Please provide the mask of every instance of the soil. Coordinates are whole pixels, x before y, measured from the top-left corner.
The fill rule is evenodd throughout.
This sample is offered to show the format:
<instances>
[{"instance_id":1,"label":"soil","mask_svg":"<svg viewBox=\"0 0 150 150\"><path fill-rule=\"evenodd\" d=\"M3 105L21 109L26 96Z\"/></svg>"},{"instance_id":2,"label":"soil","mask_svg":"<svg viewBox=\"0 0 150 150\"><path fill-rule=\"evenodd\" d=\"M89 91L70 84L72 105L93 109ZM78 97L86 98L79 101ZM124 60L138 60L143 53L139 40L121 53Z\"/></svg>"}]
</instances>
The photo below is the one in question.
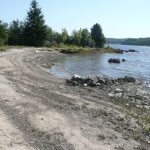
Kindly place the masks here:
<instances>
[{"instance_id":1,"label":"soil","mask_svg":"<svg viewBox=\"0 0 150 150\"><path fill-rule=\"evenodd\" d=\"M65 79L61 79L49 73L46 67L50 67L55 59L58 59L64 55L54 50L50 50L33 48L26 48L22 49L12 49L6 52L1 52L0 55L0 131L0 149L3 150L150 150L150 94L142 81L138 81L135 83L117 83L109 85L103 85L95 88L89 87L71 86L67 85Z\"/></svg>"}]
</instances>

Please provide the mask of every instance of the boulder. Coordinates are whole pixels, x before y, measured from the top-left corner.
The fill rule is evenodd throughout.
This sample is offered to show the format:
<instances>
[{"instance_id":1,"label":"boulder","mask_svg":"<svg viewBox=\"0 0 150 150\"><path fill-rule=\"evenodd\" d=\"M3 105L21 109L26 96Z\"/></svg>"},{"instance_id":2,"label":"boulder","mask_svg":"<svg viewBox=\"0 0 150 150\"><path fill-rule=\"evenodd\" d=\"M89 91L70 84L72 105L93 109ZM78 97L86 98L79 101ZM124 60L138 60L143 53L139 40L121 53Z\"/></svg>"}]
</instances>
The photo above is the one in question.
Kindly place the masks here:
<instances>
[{"instance_id":1,"label":"boulder","mask_svg":"<svg viewBox=\"0 0 150 150\"><path fill-rule=\"evenodd\" d=\"M77 52L79 51L72 49L62 49L61 48L60 53L69 54L79 53Z\"/></svg>"},{"instance_id":2,"label":"boulder","mask_svg":"<svg viewBox=\"0 0 150 150\"><path fill-rule=\"evenodd\" d=\"M125 76L125 80L128 82L135 82L137 80L133 77Z\"/></svg>"},{"instance_id":3,"label":"boulder","mask_svg":"<svg viewBox=\"0 0 150 150\"><path fill-rule=\"evenodd\" d=\"M124 59L122 59L122 62L127 61Z\"/></svg>"},{"instance_id":4,"label":"boulder","mask_svg":"<svg viewBox=\"0 0 150 150\"><path fill-rule=\"evenodd\" d=\"M116 93L121 93L123 91L119 88L117 88L113 91Z\"/></svg>"},{"instance_id":5,"label":"boulder","mask_svg":"<svg viewBox=\"0 0 150 150\"><path fill-rule=\"evenodd\" d=\"M115 52L119 54L123 54L123 50L120 49L116 49Z\"/></svg>"},{"instance_id":6,"label":"boulder","mask_svg":"<svg viewBox=\"0 0 150 150\"><path fill-rule=\"evenodd\" d=\"M133 49L129 49L128 52L138 52L138 51Z\"/></svg>"},{"instance_id":7,"label":"boulder","mask_svg":"<svg viewBox=\"0 0 150 150\"><path fill-rule=\"evenodd\" d=\"M133 77L126 76L123 78L118 78L117 81L120 82L136 82L136 79Z\"/></svg>"},{"instance_id":8,"label":"boulder","mask_svg":"<svg viewBox=\"0 0 150 150\"><path fill-rule=\"evenodd\" d=\"M111 58L107 61L110 63L120 63L121 62L120 59Z\"/></svg>"}]
</instances>

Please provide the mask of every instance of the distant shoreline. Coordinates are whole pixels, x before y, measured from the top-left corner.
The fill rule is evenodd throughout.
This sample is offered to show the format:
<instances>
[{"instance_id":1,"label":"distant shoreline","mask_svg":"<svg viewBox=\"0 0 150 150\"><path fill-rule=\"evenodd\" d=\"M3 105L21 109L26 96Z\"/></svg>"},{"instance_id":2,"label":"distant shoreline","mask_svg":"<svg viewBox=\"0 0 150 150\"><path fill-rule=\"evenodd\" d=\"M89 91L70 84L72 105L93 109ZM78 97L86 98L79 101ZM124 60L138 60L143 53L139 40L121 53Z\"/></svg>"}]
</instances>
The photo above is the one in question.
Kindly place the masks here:
<instances>
[{"instance_id":1,"label":"distant shoreline","mask_svg":"<svg viewBox=\"0 0 150 150\"><path fill-rule=\"evenodd\" d=\"M150 46L150 38L149 37L147 38L106 38L107 44L117 44L126 45L141 46Z\"/></svg>"}]
</instances>

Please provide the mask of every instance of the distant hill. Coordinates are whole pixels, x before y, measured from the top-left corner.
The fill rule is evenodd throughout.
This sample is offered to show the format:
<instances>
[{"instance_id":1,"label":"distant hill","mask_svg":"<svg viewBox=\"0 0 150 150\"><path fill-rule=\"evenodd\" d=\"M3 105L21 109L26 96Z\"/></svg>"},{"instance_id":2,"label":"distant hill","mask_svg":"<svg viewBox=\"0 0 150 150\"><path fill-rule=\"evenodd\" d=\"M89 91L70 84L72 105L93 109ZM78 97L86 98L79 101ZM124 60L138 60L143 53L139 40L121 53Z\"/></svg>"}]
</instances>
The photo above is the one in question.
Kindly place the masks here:
<instances>
[{"instance_id":1,"label":"distant hill","mask_svg":"<svg viewBox=\"0 0 150 150\"><path fill-rule=\"evenodd\" d=\"M127 39L123 39L113 38L106 38L106 42L109 44L123 44L121 43Z\"/></svg>"},{"instance_id":2,"label":"distant hill","mask_svg":"<svg viewBox=\"0 0 150 150\"><path fill-rule=\"evenodd\" d=\"M122 39L114 38L106 38L107 44L118 44L129 45L133 45L146 46L150 46L150 38L149 37L147 38L126 38Z\"/></svg>"},{"instance_id":3,"label":"distant hill","mask_svg":"<svg viewBox=\"0 0 150 150\"><path fill-rule=\"evenodd\" d=\"M150 38L139 38L137 39L132 38L124 40L121 44L131 45L135 45L146 46L150 46Z\"/></svg>"}]
</instances>

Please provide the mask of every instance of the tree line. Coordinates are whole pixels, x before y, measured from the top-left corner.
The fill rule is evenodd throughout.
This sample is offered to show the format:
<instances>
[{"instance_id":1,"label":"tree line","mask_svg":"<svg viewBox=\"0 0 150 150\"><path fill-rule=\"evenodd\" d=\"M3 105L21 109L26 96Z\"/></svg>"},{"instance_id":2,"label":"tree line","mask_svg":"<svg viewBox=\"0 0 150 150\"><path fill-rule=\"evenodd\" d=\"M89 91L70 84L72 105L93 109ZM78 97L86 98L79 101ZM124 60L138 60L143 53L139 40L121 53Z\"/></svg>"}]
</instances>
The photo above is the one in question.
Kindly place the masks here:
<instances>
[{"instance_id":1,"label":"tree line","mask_svg":"<svg viewBox=\"0 0 150 150\"><path fill-rule=\"evenodd\" d=\"M127 45L131 45L146 46L150 46L150 38L148 37L146 38L124 38L120 39L112 38L106 38L106 42L109 44L118 44Z\"/></svg>"},{"instance_id":2,"label":"tree line","mask_svg":"<svg viewBox=\"0 0 150 150\"><path fill-rule=\"evenodd\" d=\"M69 45L73 45L85 47L96 47L100 48L103 47L106 41L103 33L100 24L97 23L93 25L90 31L86 28L77 30L73 30L72 34L70 36L65 28L63 28L61 33L55 31L50 27L46 25L45 24L44 15L43 17L42 11L38 4L37 0L32 0L31 5L26 17L25 21L14 20L9 24L0 21L0 45L4 44L11 45L19 45L30 46L34 46L38 47L43 46L49 47L54 46L58 46L62 44Z\"/></svg>"}]
</instances>

